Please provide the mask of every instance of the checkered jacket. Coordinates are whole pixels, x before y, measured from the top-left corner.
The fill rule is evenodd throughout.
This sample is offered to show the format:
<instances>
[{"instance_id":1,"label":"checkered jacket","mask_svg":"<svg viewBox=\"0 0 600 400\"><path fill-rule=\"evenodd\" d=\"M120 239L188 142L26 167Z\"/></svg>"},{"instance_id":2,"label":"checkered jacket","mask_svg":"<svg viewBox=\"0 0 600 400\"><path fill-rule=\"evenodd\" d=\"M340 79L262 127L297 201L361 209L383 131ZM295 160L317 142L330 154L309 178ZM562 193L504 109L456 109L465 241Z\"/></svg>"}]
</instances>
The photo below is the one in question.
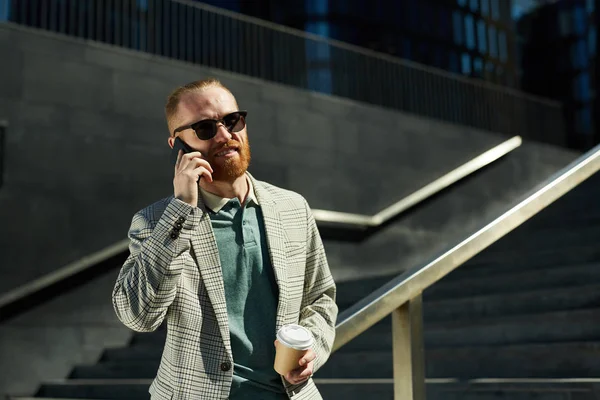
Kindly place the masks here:
<instances>
[{"instance_id":1,"label":"checkered jacket","mask_svg":"<svg viewBox=\"0 0 600 400\"><path fill-rule=\"evenodd\" d=\"M129 232L130 244L130 255L121 269L112 295L113 305L119 319L128 327L139 332L155 331L167 319L167 336L159 369L150 389L152 399L169 400L224 399L228 397L232 380L233 364L223 279L218 250L209 216L201 198L196 208L172 197L168 197L138 212L133 218ZM297 323L309 329L316 339L313 349L316 354L315 371L328 359L334 339L337 308L335 301L336 288L330 273L323 246L314 219L306 201L300 195L256 180L250 174L263 214L269 250L279 290L276 329L286 324ZM292 385L282 379L289 397L294 400L322 399L312 379L298 385Z\"/></svg>"}]
</instances>

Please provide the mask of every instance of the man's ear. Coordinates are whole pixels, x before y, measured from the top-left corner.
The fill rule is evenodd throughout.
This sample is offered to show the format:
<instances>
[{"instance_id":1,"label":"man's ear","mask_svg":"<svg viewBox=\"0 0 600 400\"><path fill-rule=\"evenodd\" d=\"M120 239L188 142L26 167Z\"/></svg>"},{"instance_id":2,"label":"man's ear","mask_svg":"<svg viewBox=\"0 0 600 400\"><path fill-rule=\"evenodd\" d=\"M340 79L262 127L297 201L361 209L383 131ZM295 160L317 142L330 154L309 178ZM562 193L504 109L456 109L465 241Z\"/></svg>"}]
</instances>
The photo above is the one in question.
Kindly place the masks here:
<instances>
[{"instance_id":1,"label":"man's ear","mask_svg":"<svg viewBox=\"0 0 600 400\"><path fill-rule=\"evenodd\" d=\"M172 150L173 146L174 148L174 142L175 138L172 136L171 135L168 139L168 144Z\"/></svg>"}]
</instances>

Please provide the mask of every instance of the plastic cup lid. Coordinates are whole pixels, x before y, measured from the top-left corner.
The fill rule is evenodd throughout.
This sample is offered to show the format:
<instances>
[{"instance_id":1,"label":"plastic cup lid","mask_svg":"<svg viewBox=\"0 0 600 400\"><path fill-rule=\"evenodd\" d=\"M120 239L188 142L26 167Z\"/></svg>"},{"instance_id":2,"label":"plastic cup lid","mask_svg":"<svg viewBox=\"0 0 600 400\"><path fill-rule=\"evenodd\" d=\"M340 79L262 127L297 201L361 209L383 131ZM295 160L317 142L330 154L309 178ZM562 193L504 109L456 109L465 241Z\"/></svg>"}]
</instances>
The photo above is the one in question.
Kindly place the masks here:
<instances>
[{"instance_id":1,"label":"plastic cup lid","mask_svg":"<svg viewBox=\"0 0 600 400\"><path fill-rule=\"evenodd\" d=\"M299 325L295 324L286 325L281 327L277 333L277 339L283 344L289 347L299 350L305 350L310 348L313 342L313 338L309 330Z\"/></svg>"}]
</instances>

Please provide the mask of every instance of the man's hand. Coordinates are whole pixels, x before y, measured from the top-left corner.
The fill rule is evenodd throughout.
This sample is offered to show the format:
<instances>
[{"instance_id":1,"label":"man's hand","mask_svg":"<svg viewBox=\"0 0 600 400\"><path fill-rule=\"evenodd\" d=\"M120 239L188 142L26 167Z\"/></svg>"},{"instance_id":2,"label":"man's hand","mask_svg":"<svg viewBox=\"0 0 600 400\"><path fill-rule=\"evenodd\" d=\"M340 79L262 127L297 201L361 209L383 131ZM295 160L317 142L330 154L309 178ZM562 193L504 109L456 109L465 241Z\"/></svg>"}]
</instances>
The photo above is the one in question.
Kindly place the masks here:
<instances>
[{"instance_id":1,"label":"man's hand","mask_svg":"<svg viewBox=\"0 0 600 400\"><path fill-rule=\"evenodd\" d=\"M299 367L287 373L284 377L289 383L294 384L298 384L303 382L309 379L313 375L314 362L316 355L312 349L307 349L299 361ZM277 343L277 340L274 342Z\"/></svg>"},{"instance_id":2,"label":"man's hand","mask_svg":"<svg viewBox=\"0 0 600 400\"><path fill-rule=\"evenodd\" d=\"M201 152L192 152L184 154L180 149L175 167L174 186L174 196L196 208L198 201L198 181L203 175L212 183L212 168L208 162L202 158Z\"/></svg>"}]
</instances>

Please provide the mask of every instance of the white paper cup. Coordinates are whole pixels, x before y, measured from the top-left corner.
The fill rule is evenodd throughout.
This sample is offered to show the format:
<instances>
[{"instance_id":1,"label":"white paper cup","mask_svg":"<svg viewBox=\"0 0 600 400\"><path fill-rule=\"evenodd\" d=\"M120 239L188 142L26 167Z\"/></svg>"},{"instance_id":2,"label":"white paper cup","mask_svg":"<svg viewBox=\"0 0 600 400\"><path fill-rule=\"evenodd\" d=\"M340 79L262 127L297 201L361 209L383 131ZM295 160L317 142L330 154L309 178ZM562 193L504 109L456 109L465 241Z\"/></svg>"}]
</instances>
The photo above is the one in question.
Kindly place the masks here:
<instances>
[{"instance_id":1,"label":"white paper cup","mask_svg":"<svg viewBox=\"0 0 600 400\"><path fill-rule=\"evenodd\" d=\"M278 342L276 346L276 355L274 364L274 368L280 375L284 375L300 366L299 361L307 350L311 348L314 340L309 330L299 325L293 324L282 326L277 333Z\"/></svg>"}]
</instances>

